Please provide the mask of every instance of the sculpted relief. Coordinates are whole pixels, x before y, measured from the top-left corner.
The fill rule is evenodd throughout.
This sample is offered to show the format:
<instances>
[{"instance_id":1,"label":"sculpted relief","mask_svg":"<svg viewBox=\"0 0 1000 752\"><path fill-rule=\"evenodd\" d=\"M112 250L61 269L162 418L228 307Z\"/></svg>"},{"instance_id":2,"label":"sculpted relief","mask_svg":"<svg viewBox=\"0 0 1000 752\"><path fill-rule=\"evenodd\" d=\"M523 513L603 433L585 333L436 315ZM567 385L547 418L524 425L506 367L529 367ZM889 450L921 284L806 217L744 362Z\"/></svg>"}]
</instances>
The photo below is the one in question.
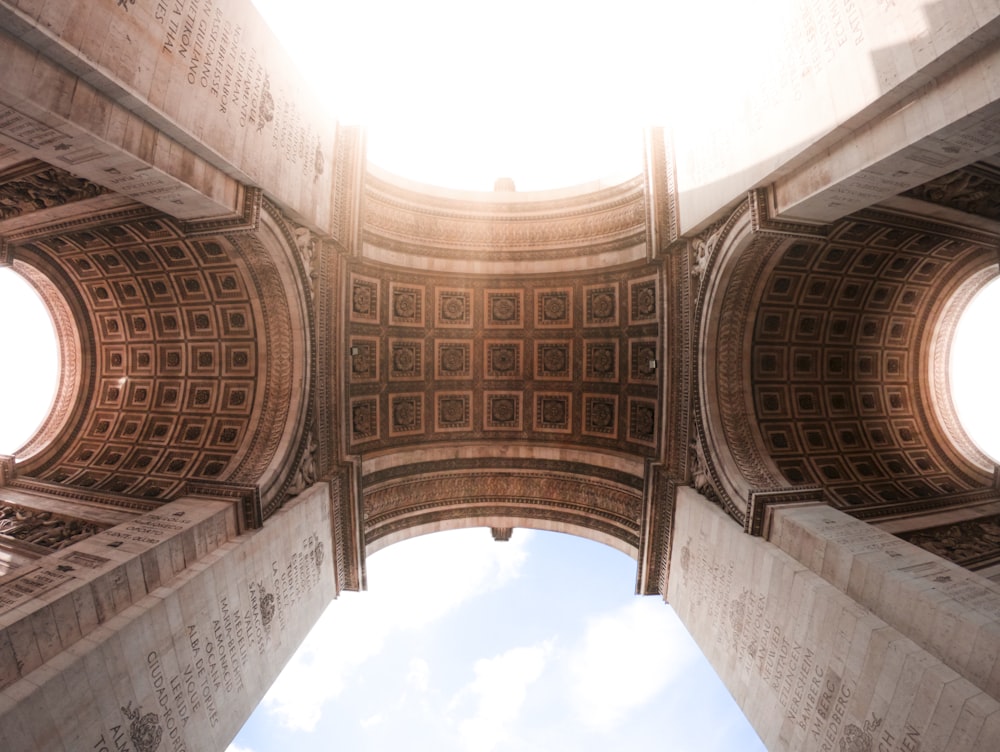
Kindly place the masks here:
<instances>
[{"instance_id":1,"label":"sculpted relief","mask_svg":"<svg viewBox=\"0 0 1000 752\"><path fill-rule=\"evenodd\" d=\"M42 512L0 503L0 537L14 538L24 542L42 546L55 550L59 550L101 531L103 529L95 524L76 519L60 518L49 512Z\"/></svg>"}]
</instances>

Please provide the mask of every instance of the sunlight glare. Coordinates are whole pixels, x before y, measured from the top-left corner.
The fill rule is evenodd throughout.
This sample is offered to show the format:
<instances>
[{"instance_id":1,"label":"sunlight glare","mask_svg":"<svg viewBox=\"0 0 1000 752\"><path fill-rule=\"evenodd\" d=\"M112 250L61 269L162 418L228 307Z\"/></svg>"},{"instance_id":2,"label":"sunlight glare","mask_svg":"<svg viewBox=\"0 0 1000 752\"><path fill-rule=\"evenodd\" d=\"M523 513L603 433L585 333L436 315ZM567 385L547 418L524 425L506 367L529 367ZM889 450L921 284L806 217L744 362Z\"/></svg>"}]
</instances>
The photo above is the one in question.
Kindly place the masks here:
<instances>
[{"instance_id":1,"label":"sunlight glare","mask_svg":"<svg viewBox=\"0 0 1000 752\"><path fill-rule=\"evenodd\" d=\"M755 33L776 20L786 3L782 0L765 9L731 0L708 4L638 0L623 0L614 5L570 3L566 0L508 0L504 3L438 0L418 4L387 0L360 3L341 0L253 0L256 6L331 114L344 124L363 124L367 130L370 162L402 177L443 187L489 191L497 177L512 177L519 191L563 187L599 179L624 180L642 172L642 127L667 124L673 108L692 113L722 98L718 94L741 80L732 70L747 44L759 43ZM715 22L722 14L729 20L724 26Z\"/></svg>"},{"instance_id":2,"label":"sunlight glare","mask_svg":"<svg viewBox=\"0 0 1000 752\"><path fill-rule=\"evenodd\" d=\"M959 419L971 439L996 462L1000 462L1000 393L997 388L997 376L1000 372L1000 352L995 339L996 324L1000 319L1000 277L990 282L974 297L960 317L952 344L950 366L951 392Z\"/></svg>"},{"instance_id":3,"label":"sunlight glare","mask_svg":"<svg viewBox=\"0 0 1000 752\"><path fill-rule=\"evenodd\" d=\"M0 454L12 454L34 434L50 410L58 381L59 361L55 331L48 310L32 286L12 269L0 268L0 352L4 353L4 367L0 369Z\"/></svg>"}]
</instances>

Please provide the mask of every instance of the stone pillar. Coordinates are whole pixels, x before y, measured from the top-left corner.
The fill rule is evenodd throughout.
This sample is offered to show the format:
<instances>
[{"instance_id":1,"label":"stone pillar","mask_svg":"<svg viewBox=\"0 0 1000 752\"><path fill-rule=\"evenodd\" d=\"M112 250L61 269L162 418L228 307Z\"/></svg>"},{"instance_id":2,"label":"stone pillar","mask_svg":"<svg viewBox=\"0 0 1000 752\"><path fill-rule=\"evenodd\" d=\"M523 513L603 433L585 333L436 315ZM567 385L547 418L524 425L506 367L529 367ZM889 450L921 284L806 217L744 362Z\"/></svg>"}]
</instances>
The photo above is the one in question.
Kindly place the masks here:
<instances>
[{"instance_id":1,"label":"stone pillar","mask_svg":"<svg viewBox=\"0 0 1000 752\"><path fill-rule=\"evenodd\" d=\"M774 511L769 533L780 545L744 534L736 523L698 493L686 487L678 490L667 597L770 750L864 752L1000 750L1000 704L982 676L990 676L998 654L997 619L984 614L1000 603L993 584L965 571L952 597L935 593L935 577L959 575L964 570L824 505L785 508ZM941 639L930 640L924 622L951 624L981 625L971 644L960 647L969 633L953 627L952 650L941 650ZM898 616L909 597L914 597L908 620ZM988 664L988 670L973 670L976 663ZM959 606L941 605L951 598Z\"/></svg>"},{"instance_id":2,"label":"stone pillar","mask_svg":"<svg viewBox=\"0 0 1000 752\"><path fill-rule=\"evenodd\" d=\"M336 592L328 488L318 483L273 516L263 528L237 536L235 510L231 503L184 498L55 553L0 580L0 748L9 752L45 750L156 750L175 752L225 749Z\"/></svg>"},{"instance_id":3,"label":"stone pillar","mask_svg":"<svg viewBox=\"0 0 1000 752\"><path fill-rule=\"evenodd\" d=\"M997 584L880 529L821 503L774 509L767 539L868 609L995 698L1000 696L1000 603L1000 588Z\"/></svg>"}]
</instances>

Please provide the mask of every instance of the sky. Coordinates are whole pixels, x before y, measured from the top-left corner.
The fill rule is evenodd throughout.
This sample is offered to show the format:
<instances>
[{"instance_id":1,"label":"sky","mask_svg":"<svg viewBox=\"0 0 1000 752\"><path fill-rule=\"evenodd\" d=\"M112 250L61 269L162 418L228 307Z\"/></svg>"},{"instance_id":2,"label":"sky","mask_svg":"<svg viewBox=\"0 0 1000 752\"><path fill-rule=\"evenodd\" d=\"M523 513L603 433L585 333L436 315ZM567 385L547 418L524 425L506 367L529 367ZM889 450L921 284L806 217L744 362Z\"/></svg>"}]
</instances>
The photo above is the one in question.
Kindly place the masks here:
<instances>
[{"instance_id":1,"label":"sky","mask_svg":"<svg viewBox=\"0 0 1000 752\"><path fill-rule=\"evenodd\" d=\"M58 354L52 322L45 306L36 292L20 275L8 268L0 268L0 454L11 454L27 441L45 418L53 400L58 377Z\"/></svg>"},{"instance_id":2,"label":"sky","mask_svg":"<svg viewBox=\"0 0 1000 752\"><path fill-rule=\"evenodd\" d=\"M423 0L253 0L306 79L341 123L366 125L369 158L374 164L412 180L446 187L490 191L496 178L512 177L518 191L563 187L601 179L631 178L642 171L642 127L665 124L677 102L686 110L721 107L726 99L717 95L733 85L732 63L758 43L755 31L779 22L792 0L770 0L766 3L724 0L708 3L673 0L617 0L613 3L572 0Z\"/></svg>"},{"instance_id":3,"label":"sky","mask_svg":"<svg viewBox=\"0 0 1000 752\"><path fill-rule=\"evenodd\" d=\"M996 462L1000 464L1000 393L997 386L1000 369L1000 348L997 343L997 324L1000 320L1000 277L987 284L971 301L961 316L952 342L950 375L952 394L959 419L972 440Z\"/></svg>"},{"instance_id":4,"label":"sky","mask_svg":"<svg viewBox=\"0 0 1000 752\"><path fill-rule=\"evenodd\" d=\"M510 542L495 543L486 527L430 534L394 544L368 557L368 592L343 594L332 603L227 752L311 752L320 750L438 752L605 752L618 749L670 749L676 752L727 752L765 749L672 611L659 597L634 596L635 562L629 556L599 543L564 534L516 529Z\"/></svg>"}]
</instances>

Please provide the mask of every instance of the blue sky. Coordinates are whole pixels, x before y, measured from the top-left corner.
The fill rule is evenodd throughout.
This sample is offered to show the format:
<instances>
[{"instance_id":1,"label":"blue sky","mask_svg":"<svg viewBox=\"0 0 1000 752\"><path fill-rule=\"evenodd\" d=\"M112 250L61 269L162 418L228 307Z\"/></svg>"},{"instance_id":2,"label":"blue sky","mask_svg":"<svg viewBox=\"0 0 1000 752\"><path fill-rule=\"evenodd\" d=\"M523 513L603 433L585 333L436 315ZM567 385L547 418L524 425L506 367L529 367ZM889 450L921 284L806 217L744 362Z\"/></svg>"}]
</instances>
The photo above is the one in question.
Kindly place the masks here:
<instances>
[{"instance_id":1,"label":"blue sky","mask_svg":"<svg viewBox=\"0 0 1000 752\"><path fill-rule=\"evenodd\" d=\"M603 545L572 536L518 529L509 543L494 543L487 529L479 528L423 536L392 545L368 558L369 592L344 594L332 604L227 752L307 752L334 748L352 751L404 749L443 752L590 752L630 748L665 749L703 752L764 749L669 607L658 598L633 596L635 564L630 557Z\"/></svg>"}]
</instances>

